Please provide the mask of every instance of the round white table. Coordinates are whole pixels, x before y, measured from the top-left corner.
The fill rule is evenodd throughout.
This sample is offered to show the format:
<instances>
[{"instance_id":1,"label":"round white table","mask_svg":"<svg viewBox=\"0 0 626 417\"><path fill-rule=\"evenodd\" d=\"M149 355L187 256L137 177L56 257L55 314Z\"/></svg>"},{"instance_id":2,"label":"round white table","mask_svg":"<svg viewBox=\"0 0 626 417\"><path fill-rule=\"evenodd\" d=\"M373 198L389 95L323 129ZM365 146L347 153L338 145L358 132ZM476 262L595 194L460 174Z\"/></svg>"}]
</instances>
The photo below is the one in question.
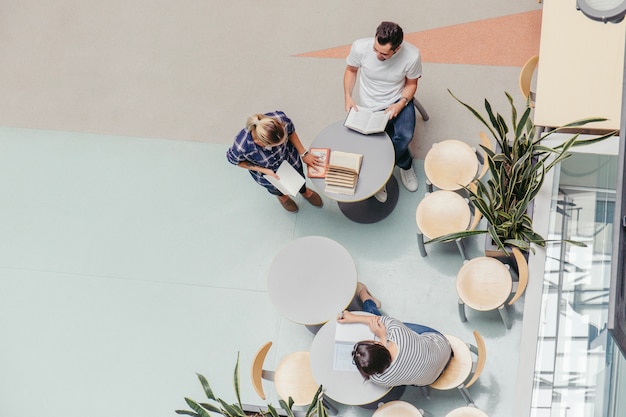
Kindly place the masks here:
<instances>
[{"instance_id":1,"label":"round white table","mask_svg":"<svg viewBox=\"0 0 626 417\"><path fill-rule=\"evenodd\" d=\"M425 157L424 164L425 173L430 182L438 188L442 190L457 190L465 186L469 185L476 176L478 172L479 163L475 152L467 143L457 140L446 140L434 144Z\"/></svg>"},{"instance_id":2,"label":"round white table","mask_svg":"<svg viewBox=\"0 0 626 417\"><path fill-rule=\"evenodd\" d=\"M284 316L297 323L308 325L321 324L333 318L349 305L355 294L357 281L357 273L355 263L349 252L336 241L322 236L308 236L289 242L274 258L269 269L267 279L267 287L271 301Z\"/></svg>"},{"instance_id":3,"label":"round white table","mask_svg":"<svg viewBox=\"0 0 626 417\"><path fill-rule=\"evenodd\" d=\"M370 404L384 397L391 389L382 387L365 381L355 366L353 371L334 370L334 364L336 317L322 326L315 336L310 349L311 366L315 380L324 387L324 391L326 396L340 403L348 405L361 405ZM369 315L369 313L361 312L353 312L359 314ZM365 324L351 324L356 326Z\"/></svg>"},{"instance_id":4,"label":"round white table","mask_svg":"<svg viewBox=\"0 0 626 417\"><path fill-rule=\"evenodd\" d=\"M327 148L339 151L362 154L363 158L356 189L354 196L335 193L325 192L325 178L310 178L317 189L329 198L337 201L340 209L345 216L358 223L372 223L382 220L392 212L396 205L399 194L398 184L392 174L395 164L395 153L393 145L388 135L384 133L365 135L354 131L344 126L342 121L338 121L323 129L312 142L311 148ZM386 184L388 196L386 203L381 203L372 196Z\"/></svg>"}]
</instances>

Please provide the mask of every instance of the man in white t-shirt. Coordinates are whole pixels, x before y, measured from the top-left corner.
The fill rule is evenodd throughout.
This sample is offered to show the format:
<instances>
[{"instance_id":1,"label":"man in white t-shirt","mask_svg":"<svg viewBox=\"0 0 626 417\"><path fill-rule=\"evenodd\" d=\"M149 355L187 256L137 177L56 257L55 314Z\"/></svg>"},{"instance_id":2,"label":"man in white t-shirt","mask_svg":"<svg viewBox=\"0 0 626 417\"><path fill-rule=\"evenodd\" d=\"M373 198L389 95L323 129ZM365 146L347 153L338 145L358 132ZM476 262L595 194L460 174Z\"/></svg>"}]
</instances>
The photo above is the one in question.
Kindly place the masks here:
<instances>
[{"instance_id":1,"label":"man in white t-shirt","mask_svg":"<svg viewBox=\"0 0 626 417\"><path fill-rule=\"evenodd\" d=\"M385 130L392 140L395 151L395 163L400 169L402 183L410 191L417 191L418 181L412 165L412 158L409 151L409 145L415 129L415 111L412 100L417 88L418 80L422 74L421 58L417 47L403 41L403 32L400 26L392 22L382 22L377 28L375 37L360 39L354 42L346 60L347 66L344 75L345 108L346 112L357 105L351 96L360 71L359 94L360 106L373 110L384 110L390 113L390 119ZM386 185L375 196L379 202L385 202L387 198Z\"/></svg>"}]
</instances>

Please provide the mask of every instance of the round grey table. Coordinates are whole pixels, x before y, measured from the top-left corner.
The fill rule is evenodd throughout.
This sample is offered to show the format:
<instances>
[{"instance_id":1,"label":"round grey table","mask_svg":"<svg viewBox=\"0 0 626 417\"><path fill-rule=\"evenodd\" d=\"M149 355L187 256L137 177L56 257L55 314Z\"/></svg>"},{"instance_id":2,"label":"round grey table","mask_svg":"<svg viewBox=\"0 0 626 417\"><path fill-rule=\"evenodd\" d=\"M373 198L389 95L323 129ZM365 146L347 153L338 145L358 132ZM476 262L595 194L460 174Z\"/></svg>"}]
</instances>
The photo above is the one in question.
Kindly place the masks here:
<instances>
[{"instance_id":1,"label":"round grey table","mask_svg":"<svg viewBox=\"0 0 626 417\"><path fill-rule=\"evenodd\" d=\"M315 380L324 387L325 395L340 403L348 405L364 405L373 403L385 396L391 389L376 385L371 382L365 382L364 379L355 367L354 371L343 371L334 369L334 355L336 323L336 313L334 319L329 321L320 328L313 340L310 350L311 367ZM357 314L372 315L365 312L353 312ZM364 325L355 323L350 325Z\"/></svg>"},{"instance_id":2,"label":"round grey table","mask_svg":"<svg viewBox=\"0 0 626 417\"><path fill-rule=\"evenodd\" d=\"M337 201L340 209L345 216L358 223L373 223L384 219L392 212L396 205L399 193L398 183L392 175L395 163L395 153L393 145L388 135L384 133L365 135L354 131L344 126L342 121L338 121L323 129L312 142L311 147L326 148L333 150L362 154L363 158L355 195L347 195L325 192L325 178L310 178L316 188L329 198ZM372 196L386 184L388 196L386 203L381 203Z\"/></svg>"},{"instance_id":3,"label":"round grey table","mask_svg":"<svg viewBox=\"0 0 626 417\"><path fill-rule=\"evenodd\" d=\"M336 241L322 236L308 236L291 241L275 256L270 266L267 277L267 288L271 301L284 316L297 323L308 325L318 325L334 318L349 305L355 295L357 280L357 273L355 263L349 252Z\"/></svg>"}]
</instances>

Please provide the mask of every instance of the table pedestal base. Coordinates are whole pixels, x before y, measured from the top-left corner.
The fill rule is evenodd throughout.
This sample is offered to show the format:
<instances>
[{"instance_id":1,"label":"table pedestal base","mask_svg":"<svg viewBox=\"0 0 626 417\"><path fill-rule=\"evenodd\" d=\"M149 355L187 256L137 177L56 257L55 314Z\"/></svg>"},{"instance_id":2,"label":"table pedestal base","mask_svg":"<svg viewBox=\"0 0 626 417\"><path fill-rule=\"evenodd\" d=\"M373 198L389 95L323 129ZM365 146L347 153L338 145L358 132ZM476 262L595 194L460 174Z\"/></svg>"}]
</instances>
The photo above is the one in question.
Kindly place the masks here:
<instances>
[{"instance_id":1,"label":"table pedestal base","mask_svg":"<svg viewBox=\"0 0 626 417\"><path fill-rule=\"evenodd\" d=\"M399 188L398 183L393 174L387 184L387 191L388 197L386 203L381 203L373 196L365 200L357 202L339 202L338 205L343 214L348 218L358 223L369 224L377 222L387 217L394 209L397 203L399 195Z\"/></svg>"}]
</instances>

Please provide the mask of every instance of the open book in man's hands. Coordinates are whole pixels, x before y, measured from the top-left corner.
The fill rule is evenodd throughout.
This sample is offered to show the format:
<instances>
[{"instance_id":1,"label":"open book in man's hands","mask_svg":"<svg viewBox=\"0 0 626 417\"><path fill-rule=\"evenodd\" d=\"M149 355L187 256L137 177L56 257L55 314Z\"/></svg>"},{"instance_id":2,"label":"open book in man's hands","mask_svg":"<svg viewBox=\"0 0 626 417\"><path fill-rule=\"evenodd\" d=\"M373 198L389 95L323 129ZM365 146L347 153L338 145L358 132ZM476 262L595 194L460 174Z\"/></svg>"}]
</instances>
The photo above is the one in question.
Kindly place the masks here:
<instances>
[{"instance_id":1,"label":"open book in man's hands","mask_svg":"<svg viewBox=\"0 0 626 417\"><path fill-rule=\"evenodd\" d=\"M365 108L358 106L357 105L358 111L353 108L351 108L344 123L344 126L361 133L366 134L378 133L384 131L389 119L390 113L386 113L383 111L379 111L373 112Z\"/></svg>"}]
</instances>

